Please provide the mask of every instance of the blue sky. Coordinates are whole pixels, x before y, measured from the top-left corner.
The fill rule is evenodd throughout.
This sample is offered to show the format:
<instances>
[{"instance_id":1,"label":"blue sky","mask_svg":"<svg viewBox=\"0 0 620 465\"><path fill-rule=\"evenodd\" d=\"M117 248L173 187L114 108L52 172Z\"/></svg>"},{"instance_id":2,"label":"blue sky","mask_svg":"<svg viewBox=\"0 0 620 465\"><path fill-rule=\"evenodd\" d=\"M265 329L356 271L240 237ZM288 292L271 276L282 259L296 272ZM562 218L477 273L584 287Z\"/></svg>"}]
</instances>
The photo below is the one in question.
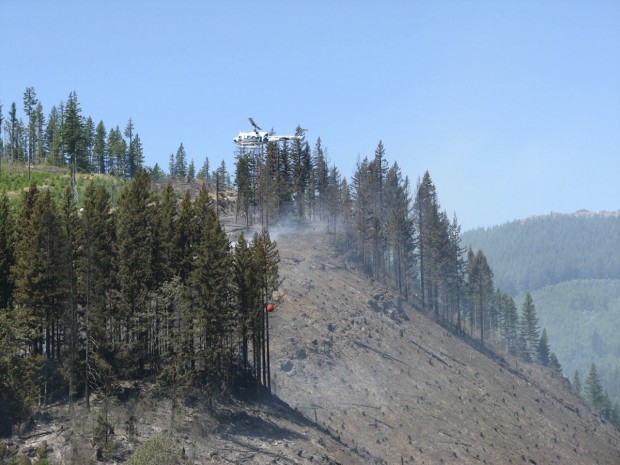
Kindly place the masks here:
<instances>
[{"instance_id":1,"label":"blue sky","mask_svg":"<svg viewBox=\"0 0 620 465\"><path fill-rule=\"evenodd\" d=\"M131 116L142 141L148 166L157 163L167 170L169 157L182 143L199 168L207 156L214 167L224 160L230 172L234 173L234 135L248 128L247 117L252 116L261 127L289 134L298 124L306 128L311 147L320 136L330 160L349 178L359 158L372 157L379 140L383 141L389 163L397 162L413 186L427 169L435 182L442 207L452 216L455 211L464 230L480 226L490 226L531 215L579 210L616 210L620 208L620 6L618 0L510 1L285 0L244 1L52 1L0 0L2 51L0 62L0 98L5 116L12 101L21 112L24 88L33 86L46 113L75 90L84 115L122 130Z\"/></svg>"}]
</instances>

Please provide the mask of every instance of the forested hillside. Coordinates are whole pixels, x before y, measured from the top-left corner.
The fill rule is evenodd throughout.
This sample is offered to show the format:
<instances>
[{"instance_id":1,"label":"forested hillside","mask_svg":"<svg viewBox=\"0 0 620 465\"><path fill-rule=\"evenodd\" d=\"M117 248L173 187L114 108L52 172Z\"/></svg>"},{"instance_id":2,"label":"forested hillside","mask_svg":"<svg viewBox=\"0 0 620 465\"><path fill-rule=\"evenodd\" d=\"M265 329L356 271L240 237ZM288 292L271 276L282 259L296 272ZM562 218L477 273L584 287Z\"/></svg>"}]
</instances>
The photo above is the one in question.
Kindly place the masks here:
<instances>
[{"instance_id":1,"label":"forested hillside","mask_svg":"<svg viewBox=\"0 0 620 465\"><path fill-rule=\"evenodd\" d=\"M620 279L620 213L591 213L583 211L575 214L554 214L512 222L490 228L481 228L463 233L462 238L463 244L484 250L494 272L495 282L498 287L512 295L535 290L545 286L576 279Z\"/></svg>"},{"instance_id":2,"label":"forested hillside","mask_svg":"<svg viewBox=\"0 0 620 465\"><path fill-rule=\"evenodd\" d=\"M441 208L436 188L428 171L412 186L395 161L390 166L381 140L372 155L358 162L351 180L344 179L335 165L329 165L322 139L274 143L237 150L234 177L235 201L223 197L230 183L224 164L211 173L206 160L198 189L175 191L172 182L194 178L193 162L188 166L183 146L170 159L170 171L162 189L155 192L152 185L166 174L158 167L142 169L142 153L130 119L123 136L116 128L105 138L81 112L74 92L63 106L59 121L49 118L50 135L43 130L45 122L33 89L27 89L23 101L29 124L21 123L13 103L0 140L0 157L4 171L28 173L31 183L27 188L0 186L0 374L0 417L7 419L0 434L26 429L33 412L57 399L84 399L87 409L92 391L111 393L114 383L129 380L150 381L176 394L198 389L208 398L230 393L233 385L251 387L257 399L271 390L268 314L266 310L280 284L278 251L268 229L281 222L320 226L337 251L367 276L488 356L503 351L524 361L550 367L555 377L562 370L545 329L540 326L535 303L529 293L520 307L510 295L497 286L493 265L482 248L464 248L458 219ZM96 184L92 179L82 190L76 189L76 172L121 177L128 182ZM61 186L36 184L35 170L66 168ZM591 402L595 411L617 423L619 416L617 405ZM245 226L229 236L219 219L226 215Z\"/></svg>"},{"instance_id":3,"label":"forested hillside","mask_svg":"<svg viewBox=\"0 0 620 465\"><path fill-rule=\"evenodd\" d=\"M483 248L494 271L495 281L499 287L515 296L520 302L529 291L536 302L541 325L547 328L560 362L571 377L578 370L582 382L586 378L592 363L596 364L603 383L613 402L620 402L620 351L616 329L620 323L620 309L618 291L620 284L620 214L616 212L594 213L582 211L572 214L555 214L512 222L491 228L468 231L462 235L463 243Z\"/></svg>"},{"instance_id":4,"label":"forested hillside","mask_svg":"<svg viewBox=\"0 0 620 465\"><path fill-rule=\"evenodd\" d=\"M541 288L531 293L539 308L540 323L547 328L550 340L554 341L554 348L567 374L574 378L574 374L577 370L582 381L586 379L592 363L596 364L603 384L608 391L612 401L620 403L620 339L617 332L620 327L620 280L600 279L602 280L573 280Z\"/></svg>"}]
</instances>

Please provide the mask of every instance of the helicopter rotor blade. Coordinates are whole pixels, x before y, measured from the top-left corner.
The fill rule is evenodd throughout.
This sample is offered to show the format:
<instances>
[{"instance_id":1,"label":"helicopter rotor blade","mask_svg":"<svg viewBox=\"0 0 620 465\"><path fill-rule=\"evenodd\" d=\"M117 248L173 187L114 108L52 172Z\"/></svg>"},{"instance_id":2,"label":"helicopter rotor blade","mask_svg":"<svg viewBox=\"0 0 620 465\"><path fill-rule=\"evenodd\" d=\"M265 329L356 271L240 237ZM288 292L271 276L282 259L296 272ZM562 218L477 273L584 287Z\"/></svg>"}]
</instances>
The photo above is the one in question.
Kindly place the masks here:
<instances>
[{"instance_id":1,"label":"helicopter rotor blade","mask_svg":"<svg viewBox=\"0 0 620 465\"><path fill-rule=\"evenodd\" d=\"M248 118L251 124L255 129L256 131L261 130L261 129L254 121L252 117L250 117Z\"/></svg>"}]
</instances>

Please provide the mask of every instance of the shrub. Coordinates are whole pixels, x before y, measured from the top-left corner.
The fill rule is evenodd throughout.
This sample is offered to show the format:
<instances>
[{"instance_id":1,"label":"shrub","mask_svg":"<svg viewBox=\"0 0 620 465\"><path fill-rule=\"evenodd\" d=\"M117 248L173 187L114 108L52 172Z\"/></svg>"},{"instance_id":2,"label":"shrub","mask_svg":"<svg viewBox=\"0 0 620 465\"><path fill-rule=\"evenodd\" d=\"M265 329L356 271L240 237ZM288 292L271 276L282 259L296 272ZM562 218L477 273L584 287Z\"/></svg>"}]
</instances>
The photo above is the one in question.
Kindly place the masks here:
<instances>
[{"instance_id":1,"label":"shrub","mask_svg":"<svg viewBox=\"0 0 620 465\"><path fill-rule=\"evenodd\" d=\"M178 465L182 463L182 455L178 445L172 438L164 436L157 436L148 440L137 449L129 461L127 465L159 465L163 464Z\"/></svg>"}]
</instances>

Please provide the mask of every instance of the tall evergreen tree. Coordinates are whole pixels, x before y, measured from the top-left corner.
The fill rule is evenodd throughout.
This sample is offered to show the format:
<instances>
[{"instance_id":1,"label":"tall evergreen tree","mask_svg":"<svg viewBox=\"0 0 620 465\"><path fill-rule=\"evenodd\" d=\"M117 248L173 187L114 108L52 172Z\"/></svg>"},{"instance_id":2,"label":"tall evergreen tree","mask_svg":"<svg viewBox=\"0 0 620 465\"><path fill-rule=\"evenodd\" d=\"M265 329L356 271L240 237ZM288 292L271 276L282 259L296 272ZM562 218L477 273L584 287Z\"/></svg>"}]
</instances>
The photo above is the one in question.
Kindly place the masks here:
<instances>
[{"instance_id":1,"label":"tall evergreen tree","mask_svg":"<svg viewBox=\"0 0 620 465\"><path fill-rule=\"evenodd\" d=\"M572 385L573 389L577 395L581 395L582 386L581 381L580 375L578 369L576 369L573 376L572 381Z\"/></svg>"},{"instance_id":2,"label":"tall evergreen tree","mask_svg":"<svg viewBox=\"0 0 620 465\"><path fill-rule=\"evenodd\" d=\"M185 149L182 142L177 150L176 155L174 161L174 176L185 177L187 174L187 157Z\"/></svg>"},{"instance_id":3,"label":"tall evergreen tree","mask_svg":"<svg viewBox=\"0 0 620 465\"><path fill-rule=\"evenodd\" d=\"M14 161L24 161L22 146L21 141L22 139L23 125L17 117L17 109L14 101L11 105L8 115L8 120L6 123L6 130L8 137L8 146L6 149L8 153L8 157Z\"/></svg>"},{"instance_id":4,"label":"tall evergreen tree","mask_svg":"<svg viewBox=\"0 0 620 465\"><path fill-rule=\"evenodd\" d=\"M472 290L471 299L471 303L474 313L478 315L478 323L479 327L481 344L484 345L484 338L485 328L488 324L487 320L493 294L493 274L484 254L482 251L478 251L475 257L469 278L470 286Z\"/></svg>"},{"instance_id":5,"label":"tall evergreen tree","mask_svg":"<svg viewBox=\"0 0 620 465\"><path fill-rule=\"evenodd\" d=\"M86 161L87 169L90 173L96 170L96 162L94 152L95 141L96 135L96 130L94 122L90 116L88 116L84 124L84 149Z\"/></svg>"},{"instance_id":6,"label":"tall evergreen tree","mask_svg":"<svg viewBox=\"0 0 620 465\"><path fill-rule=\"evenodd\" d=\"M62 325L64 329L62 336L64 343L62 348L64 369L62 371L65 379L69 386L69 395L72 399L77 392L78 314L78 292L76 268L76 264L79 251L79 219L72 188L68 185L61 202L60 218L64 240L61 245L63 258L62 263L64 281L66 288L66 299ZM60 353L60 343L57 351Z\"/></svg>"},{"instance_id":7,"label":"tall evergreen tree","mask_svg":"<svg viewBox=\"0 0 620 465\"><path fill-rule=\"evenodd\" d=\"M229 368L232 361L232 311L230 289L230 279L232 268L228 239L218 220L213 204L209 198L208 192L205 184L203 184L194 205L197 236L195 252L196 256L188 279L191 303L196 322L196 329L201 343L198 348L198 357L201 363L201 381L214 391L223 386L230 388Z\"/></svg>"},{"instance_id":8,"label":"tall evergreen tree","mask_svg":"<svg viewBox=\"0 0 620 465\"><path fill-rule=\"evenodd\" d=\"M27 142L27 162L30 164L34 162L37 149L37 115L36 108L39 103L36 97L36 93L33 87L29 87L25 90L23 99L24 107L24 111L28 119Z\"/></svg>"},{"instance_id":9,"label":"tall evergreen tree","mask_svg":"<svg viewBox=\"0 0 620 465\"><path fill-rule=\"evenodd\" d=\"M176 251L175 237L176 235L177 204L176 197L171 183L166 183L158 203L157 213L153 217L155 222L153 226L154 241L153 246L153 269L155 282L157 287L161 286L165 282L170 281L174 276L176 267L175 262L178 258Z\"/></svg>"},{"instance_id":10,"label":"tall evergreen tree","mask_svg":"<svg viewBox=\"0 0 620 465\"><path fill-rule=\"evenodd\" d=\"M35 136L36 140L36 145L35 162L40 163L44 161L46 156L45 147L45 116L43 112L43 108L41 102L38 102L35 110L36 128L36 132Z\"/></svg>"},{"instance_id":11,"label":"tall evergreen tree","mask_svg":"<svg viewBox=\"0 0 620 465\"><path fill-rule=\"evenodd\" d=\"M262 384L271 390L269 332L269 323L268 314L265 310L268 303L272 300L274 292L279 288L280 282L278 270L280 260L276 245L271 239L268 231L264 227L259 234L255 232L252 243L252 247L254 266L259 292L260 307L255 310L257 316L254 327L254 353L262 356L254 362L256 367L262 366ZM257 378L260 379L261 372L257 371Z\"/></svg>"},{"instance_id":12,"label":"tall evergreen tree","mask_svg":"<svg viewBox=\"0 0 620 465\"><path fill-rule=\"evenodd\" d=\"M526 345L525 349L526 353L524 355L526 359L532 361L537 359L537 351L540 331L538 319L533 300L529 292L527 293L522 307L522 311L520 323L520 329L524 341Z\"/></svg>"},{"instance_id":13,"label":"tall evergreen tree","mask_svg":"<svg viewBox=\"0 0 620 465\"><path fill-rule=\"evenodd\" d=\"M431 297L433 280L432 271L434 267L432 256L435 226L438 215L438 206L436 190L428 171L426 171L421 182L418 183L417 191L414 204L414 215L416 224L417 238L417 246L419 266L420 290L421 303L423 308L427 308L429 297Z\"/></svg>"},{"instance_id":14,"label":"tall evergreen tree","mask_svg":"<svg viewBox=\"0 0 620 465\"><path fill-rule=\"evenodd\" d=\"M589 405L596 413L603 413L609 406L609 399L606 398L602 383L596 364L592 362L589 373L585 381L585 395Z\"/></svg>"},{"instance_id":15,"label":"tall evergreen tree","mask_svg":"<svg viewBox=\"0 0 620 465\"><path fill-rule=\"evenodd\" d=\"M295 139L292 145L291 153L293 180L293 197L296 208L297 217L301 219L306 217L305 202L307 191L309 184L312 167L312 161L309 146L307 142L303 142L299 139ZM304 133L299 126L296 130L296 135L300 135Z\"/></svg>"},{"instance_id":16,"label":"tall evergreen tree","mask_svg":"<svg viewBox=\"0 0 620 465\"><path fill-rule=\"evenodd\" d=\"M134 178L138 167L136 149L134 141L134 125L131 117L128 121L124 131L124 135L127 139L126 170L124 174L130 179Z\"/></svg>"},{"instance_id":17,"label":"tall evergreen tree","mask_svg":"<svg viewBox=\"0 0 620 465\"><path fill-rule=\"evenodd\" d=\"M15 260L12 270L14 282L14 301L17 312L28 330L29 349L28 353L33 356L42 355L44 359L42 370L43 376L41 396L46 403L55 386L50 385L53 375L52 371L59 358L60 346L60 326L66 301L66 286L63 247L65 242L56 207L48 189L40 193L34 184L23 197L16 235Z\"/></svg>"},{"instance_id":18,"label":"tall evergreen tree","mask_svg":"<svg viewBox=\"0 0 620 465\"><path fill-rule=\"evenodd\" d=\"M84 122L81 111L76 92L72 91L69 95L64 110L62 126L62 138L65 157L68 163L76 166L79 170L88 171L88 159L85 151Z\"/></svg>"},{"instance_id":19,"label":"tall evergreen tree","mask_svg":"<svg viewBox=\"0 0 620 465\"><path fill-rule=\"evenodd\" d=\"M62 132L64 107L61 103L60 110L55 106L53 106L49 114L45 134L45 139L44 143L45 147L45 158L47 163L51 165L58 166L64 165L65 161L62 149Z\"/></svg>"},{"instance_id":20,"label":"tall evergreen tree","mask_svg":"<svg viewBox=\"0 0 620 465\"><path fill-rule=\"evenodd\" d=\"M93 150L93 167L96 173L105 174L107 173L107 164L106 166L107 157L106 150L107 152L106 139L106 130L103 121L100 121L97 126L95 130L95 134Z\"/></svg>"},{"instance_id":21,"label":"tall evergreen tree","mask_svg":"<svg viewBox=\"0 0 620 465\"><path fill-rule=\"evenodd\" d=\"M208 157L205 157L205 160L202 166L198 172L196 177L204 181L209 181L210 170L210 166Z\"/></svg>"},{"instance_id":22,"label":"tall evergreen tree","mask_svg":"<svg viewBox=\"0 0 620 465\"><path fill-rule=\"evenodd\" d=\"M506 346L510 354L517 355L519 350L518 340L519 330L519 317L517 308L513 298L506 294L502 294L502 307L503 313L501 333Z\"/></svg>"},{"instance_id":23,"label":"tall evergreen tree","mask_svg":"<svg viewBox=\"0 0 620 465\"><path fill-rule=\"evenodd\" d=\"M260 303L257 298L256 273L254 267L252 252L242 231L235 246L233 255L234 279L236 298L237 313L239 318L239 336L241 340L241 351L243 368L247 369L249 365L248 353L249 353L250 330L253 328L252 319L255 315L257 308L260 308Z\"/></svg>"},{"instance_id":24,"label":"tall evergreen tree","mask_svg":"<svg viewBox=\"0 0 620 465\"><path fill-rule=\"evenodd\" d=\"M118 126L117 126L109 131L106 145L107 145L107 152L108 158L107 167L107 173L118 176L125 176L126 166L127 145Z\"/></svg>"},{"instance_id":25,"label":"tall evergreen tree","mask_svg":"<svg viewBox=\"0 0 620 465\"><path fill-rule=\"evenodd\" d=\"M120 305L125 316L123 332L126 350L125 355L126 359L125 364L137 360L139 372L144 370L148 352L146 320L144 313L149 292L153 287L152 264L152 236L149 230L151 222L152 209L148 206L151 192L150 187L150 181L145 171L141 170L137 174L133 181L126 186L122 191L118 209L117 230L118 276L120 291ZM140 269L140 273L135 272Z\"/></svg>"},{"instance_id":26,"label":"tall evergreen tree","mask_svg":"<svg viewBox=\"0 0 620 465\"><path fill-rule=\"evenodd\" d=\"M537 350L538 354L537 358L540 364L544 366L548 366L550 362L550 351L547 333L545 328L543 330L540 339L537 346Z\"/></svg>"},{"instance_id":27,"label":"tall evergreen tree","mask_svg":"<svg viewBox=\"0 0 620 465\"><path fill-rule=\"evenodd\" d=\"M327 193L329 172L324 148L322 144L321 138L318 138L315 145L313 157L314 157L315 177L316 180L315 184L318 200L319 219L323 219L327 203Z\"/></svg>"},{"instance_id":28,"label":"tall evergreen tree","mask_svg":"<svg viewBox=\"0 0 620 465\"><path fill-rule=\"evenodd\" d=\"M82 213L80 217L79 240L81 253L78 257L78 283L81 306L84 312L83 326L85 334L85 355L83 381L87 408L89 405L89 389L99 386L111 370L110 365L115 363L112 345L120 343L120 322L113 309L113 290L117 287L114 277L116 259L114 247L115 231L109 200L109 193L102 187L95 187L91 180L85 191Z\"/></svg>"},{"instance_id":29,"label":"tall evergreen tree","mask_svg":"<svg viewBox=\"0 0 620 465\"><path fill-rule=\"evenodd\" d=\"M248 154L243 155L241 154L237 156L235 179L237 193L236 212L236 222L238 218L241 213L246 225L248 229L251 223L250 218L250 210L253 202L252 195L251 166L251 161Z\"/></svg>"}]
</instances>

